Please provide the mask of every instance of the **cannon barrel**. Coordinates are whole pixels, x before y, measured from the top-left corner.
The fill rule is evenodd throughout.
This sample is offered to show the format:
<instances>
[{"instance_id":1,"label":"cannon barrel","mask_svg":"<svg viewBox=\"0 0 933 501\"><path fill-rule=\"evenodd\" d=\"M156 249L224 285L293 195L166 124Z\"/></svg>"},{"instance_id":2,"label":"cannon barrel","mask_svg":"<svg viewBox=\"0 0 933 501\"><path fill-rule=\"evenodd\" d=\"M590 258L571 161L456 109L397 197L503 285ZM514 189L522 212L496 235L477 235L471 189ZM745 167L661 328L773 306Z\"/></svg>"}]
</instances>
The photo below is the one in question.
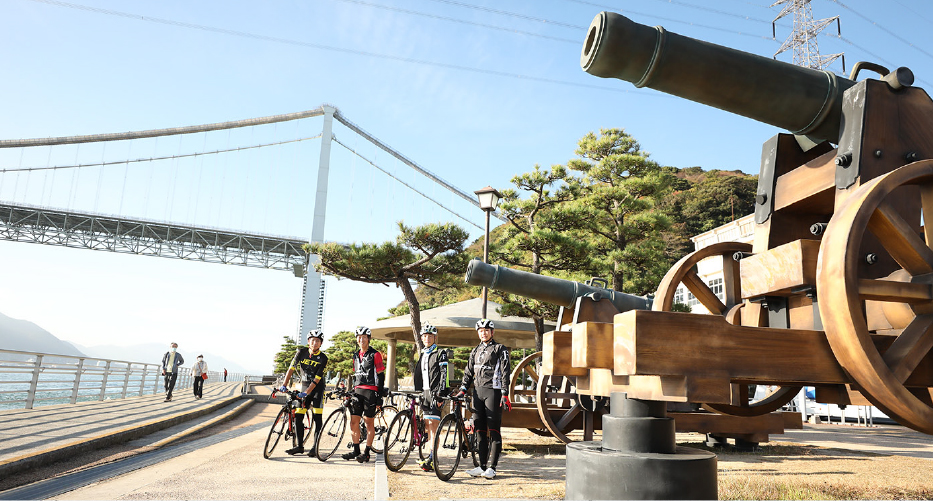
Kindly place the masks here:
<instances>
[{"instance_id":1,"label":"cannon barrel","mask_svg":"<svg viewBox=\"0 0 933 501\"><path fill-rule=\"evenodd\" d=\"M646 87L711 106L785 129L795 134L808 136L815 140L839 141L843 92L856 83L831 72L806 68L683 36L667 31L662 27L651 27L634 22L620 14L603 11L595 17L588 30L581 55L581 66L586 72L599 77L620 79L634 83L636 87Z\"/></svg>"},{"instance_id":2,"label":"cannon barrel","mask_svg":"<svg viewBox=\"0 0 933 501\"><path fill-rule=\"evenodd\" d=\"M472 259L469 264L465 276L465 282L472 285L483 286L493 290L509 293L568 308L574 307L578 297L595 294L594 299L608 298L620 312L636 309L643 310L651 310L653 299L627 294L609 289L588 285L583 283L515 270L501 266L487 264L478 259Z\"/></svg>"}]
</instances>

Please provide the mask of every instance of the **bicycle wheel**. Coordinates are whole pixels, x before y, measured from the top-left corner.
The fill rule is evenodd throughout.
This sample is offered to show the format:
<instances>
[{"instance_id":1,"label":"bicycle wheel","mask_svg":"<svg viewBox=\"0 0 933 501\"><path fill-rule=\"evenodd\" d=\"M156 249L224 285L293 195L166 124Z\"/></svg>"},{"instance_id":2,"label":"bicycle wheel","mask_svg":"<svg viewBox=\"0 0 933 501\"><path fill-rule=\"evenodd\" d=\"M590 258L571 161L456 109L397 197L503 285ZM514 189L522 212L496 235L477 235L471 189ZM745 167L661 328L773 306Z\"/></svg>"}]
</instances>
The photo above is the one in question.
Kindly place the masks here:
<instances>
[{"instance_id":1,"label":"bicycle wheel","mask_svg":"<svg viewBox=\"0 0 933 501\"><path fill-rule=\"evenodd\" d=\"M313 413L313 409L307 409L302 418L304 423L305 429L305 435L303 439L303 443L307 449L309 448L310 440L314 438L312 435L313 429L313 418L312 420Z\"/></svg>"},{"instance_id":2,"label":"bicycle wheel","mask_svg":"<svg viewBox=\"0 0 933 501\"><path fill-rule=\"evenodd\" d=\"M461 457L465 458L468 453L472 456L472 460L474 468L480 466L479 460L477 455L478 447L478 438L475 430L467 434L466 440L469 447L464 447L462 452Z\"/></svg>"},{"instance_id":3,"label":"bicycle wheel","mask_svg":"<svg viewBox=\"0 0 933 501\"><path fill-rule=\"evenodd\" d=\"M419 459L423 461L433 452L433 443L429 442L426 429L426 421L422 416L418 420L418 429L420 440L418 449L419 455Z\"/></svg>"},{"instance_id":4,"label":"bicycle wheel","mask_svg":"<svg viewBox=\"0 0 933 501\"><path fill-rule=\"evenodd\" d=\"M283 408L277 416L270 430L264 447L263 454L264 458L268 459L271 455L279 440L285 431L288 419L288 410Z\"/></svg>"},{"instance_id":5,"label":"bicycle wheel","mask_svg":"<svg viewBox=\"0 0 933 501\"><path fill-rule=\"evenodd\" d=\"M395 416L398 414L398 410L394 407L390 406L383 406L376 414L374 418L374 438L372 448L373 451L377 453L383 453L384 449L384 435Z\"/></svg>"},{"instance_id":6,"label":"bicycle wheel","mask_svg":"<svg viewBox=\"0 0 933 501\"><path fill-rule=\"evenodd\" d=\"M389 470L394 472L399 470L406 462L411 451L413 436L411 424L411 413L407 410L403 410L396 415L384 436L384 458L386 465Z\"/></svg>"},{"instance_id":7,"label":"bicycle wheel","mask_svg":"<svg viewBox=\"0 0 933 501\"><path fill-rule=\"evenodd\" d=\"M463 446L463 437L462 432L454 415L447 415L442 419L437 431L433 446L433 453L434 469L438 478L444 481L449 480L453 475L459 463Z\"/></svg>"},{"instance_id":8,"label":"bicycle wheel","mask_svg":"<svg viewBox=\"0 0 933 501\"><path fill-rule=\"evenodd\" d=\"M347 414L345 408L340 408L333 411L328 417L319 431L316 437L317 448L316 450L317 458L321 461L325 461L333 455L341 445L347 428Z\"/></svg>"}]
</instances>

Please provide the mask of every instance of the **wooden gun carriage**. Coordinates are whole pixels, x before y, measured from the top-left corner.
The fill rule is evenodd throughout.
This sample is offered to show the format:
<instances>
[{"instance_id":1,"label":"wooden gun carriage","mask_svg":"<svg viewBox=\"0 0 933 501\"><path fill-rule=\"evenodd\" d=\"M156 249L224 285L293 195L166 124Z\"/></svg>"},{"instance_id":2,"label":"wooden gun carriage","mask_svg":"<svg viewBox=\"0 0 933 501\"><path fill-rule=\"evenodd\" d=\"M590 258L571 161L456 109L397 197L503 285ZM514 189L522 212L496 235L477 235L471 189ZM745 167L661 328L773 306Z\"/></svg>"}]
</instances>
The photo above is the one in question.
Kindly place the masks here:
<instances>
[{"instance_id":1,"label":"wooden gun carriage","mask_svg":"<svg viewBox=\"0 0 933 501\"><path fill-rule=\"evenodd\" d=\"M791 400L802 385L815 386L818 401L842 405L870 403L907 427L933 434L933 232L925 232L922 223L933 208L933 102L924 90L912 86L914 76L906 67L891 71L874 64L858 63L847 80L830 72L804 68L684 37L659 28L637 24L618 14L602 12L591 23L581 56L581 67L595 76L617 78L739 114L789 130L764 143L757 193L753 244L719 242L682 258L663 278L651 309L615 313L610 323L584 322L546 334L543 374L576 376L576 393L598 397L624 391L633 399L700 403L709 410L735 416L765 415ZM724 292L722 300L697 276L696 263L709 257L723 260ZM712 315L671 312L674 293L682 282ZM763 399L750 402L747 387L752 384L775 385L780 388ZM862 70L877 72L881 78L855 81Z\"/></svg>"}]
</instances>

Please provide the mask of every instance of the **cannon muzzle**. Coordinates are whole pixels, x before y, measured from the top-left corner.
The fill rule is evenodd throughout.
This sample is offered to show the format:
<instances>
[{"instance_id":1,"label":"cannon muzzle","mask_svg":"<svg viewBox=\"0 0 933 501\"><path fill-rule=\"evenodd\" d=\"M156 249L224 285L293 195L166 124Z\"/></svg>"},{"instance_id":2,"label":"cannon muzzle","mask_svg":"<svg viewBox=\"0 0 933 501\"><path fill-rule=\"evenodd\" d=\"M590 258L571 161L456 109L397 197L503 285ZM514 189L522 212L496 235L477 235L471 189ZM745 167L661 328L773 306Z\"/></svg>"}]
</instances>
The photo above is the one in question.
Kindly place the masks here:
<instances>
[{"instance_id":1,"label":"cannon muzzle","mask_svg":"<svg viewBox=\"0 0 933 501\"><path fill-rule=\"evenodd\" d=\"M600 12L590 25L581 54L581 66L587 73L606 78L616 78L634 83L636 87L646 87L708 105L785 129L795 134L808 136L816 142L822 140L839 141L843 92L856 83L831 72L801 67L672 33L659 26L651 27L634 22L616 13Z\"/></svg>"},{"instance_id":2,"label":"cannon muzzle","mask_svg":"<svg viewBox=\"0 0 933 501\"><path fill-rule=\"evenodd\" d=\"M478 259L472 259L469 264L465 276L465 282L472 285L483 286L493 290L509 293L568 308L574 307L578 297L593 294L594 299L608 298L616 307L621 312L637 309L642 310L651 310L653 299L627 294L609 289L588 285L583 283L515 270L496 265L489 265Z\"/></svg>"}]
</instances>

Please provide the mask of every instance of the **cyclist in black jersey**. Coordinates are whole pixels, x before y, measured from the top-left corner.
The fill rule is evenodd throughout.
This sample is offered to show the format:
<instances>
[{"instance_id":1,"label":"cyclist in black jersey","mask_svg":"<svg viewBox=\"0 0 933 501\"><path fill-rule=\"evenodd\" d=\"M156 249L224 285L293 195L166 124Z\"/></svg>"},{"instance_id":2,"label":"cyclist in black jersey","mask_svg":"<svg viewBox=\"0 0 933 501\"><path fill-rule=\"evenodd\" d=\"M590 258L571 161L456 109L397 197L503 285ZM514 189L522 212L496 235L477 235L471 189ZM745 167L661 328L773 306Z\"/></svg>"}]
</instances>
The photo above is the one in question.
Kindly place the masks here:
<instances>
[{"instance_id":1,"label":"cyclist in black jersey","mask_svg":"<svg viewBox=\"0 0 933 501\"><path fill-rule=\"evenodd\" d=\"M481 319L475 324L480 341L479 345L472 350L464 374L458 396L464 396L468 388L473 384L472 406L474 410L474 424L479 441L479 466L467 472L473 477L482 476L490 480L496 476L496 469L502 446L501 431L502 408L511 409L511 404L508 393L508 383L510 375L510 353L508 348L494 340L494 325L491 320Z\"/></svg>"},{"instance_id":2,"label":"cyclist in black jersey","mask_svg":"<svg viewBox=\"0 0 933 501\"><path fill-rule=\"evenodd\" d=\"M299 396L303 398L302 408L296 410L296 424L297 446L284 452L293 455L304 453L304 432L305 414L308 409L312 410L313 429L320 430L323 425L322 417L324 392L326 383L323 378L325 374L328 357L320 349L323 343L323 332L319 330L311 330L307 337L309 346L299 348L285 376L284 382L287 385L296 368L300 374L301 384L301 392ZM316 456L315 444L307 454L311 457ZM282 392L287 391L287 387L283 385Z\"/></svg>"},{"instance_id":3,"label":"cyclist in black jersey","mask_svg":"<svg viewBox=\"0 0 933 501\"><path fill-rule=\"evenodd\" d=\"M382 354L370 346L371 330L364 325L356 329L356 337L359 347L359 351L355 353L353 358L354 378L354 391L355 397L350 408L351 420L350 424L352 436L353 451L340 456L346 460L355 459L359 462L369 462L374 436L374 418L377 406L382 405L382 397L388 394L385 385L385 367ZM369 431L365 450L361 454L360 447L361 433L360 424L362 418Z\"/></svg>"},{"instance_id":4,"label":"cyclist in black jersey","mask_svg":"<svg viewBox=\"0 0 933 501\"><path fill-rule=\"evenodd\" d=\"M437 431L440 422L441 414L440 410L444 402L439 396L446 396L449 388L448 355L447 350L439 349L436 343L437 337L437 328L427 323L421 328L421 339L425 347L422 351L413 374L414 390L422 392L421 406L427 430L428 442L433 444L433 438ZM424 471L433 471L433 458L431 454L429 457L418 463Z\"/></svg>"}]
</instances>

